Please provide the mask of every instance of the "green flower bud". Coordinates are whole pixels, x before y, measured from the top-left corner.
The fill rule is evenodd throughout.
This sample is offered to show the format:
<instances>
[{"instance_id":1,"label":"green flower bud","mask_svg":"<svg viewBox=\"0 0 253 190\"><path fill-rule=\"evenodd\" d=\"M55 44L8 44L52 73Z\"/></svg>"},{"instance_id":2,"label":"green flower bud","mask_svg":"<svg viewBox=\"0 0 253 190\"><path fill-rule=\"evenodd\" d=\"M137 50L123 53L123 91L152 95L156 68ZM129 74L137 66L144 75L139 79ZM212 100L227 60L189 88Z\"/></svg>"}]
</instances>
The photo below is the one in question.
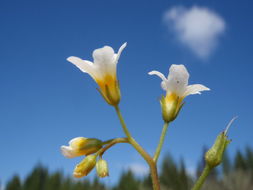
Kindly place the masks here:
<instances>
[{"instance_id":1,"label":"green flower bud","mask_svg":"<svg viewBox=\"0 0 253 190\"><path fill-rule=\"evenodd\" d=\"M227 146L227 145L232 141L227 138L227 132L229 128L233 122L236 118L235 116L230 122L226 128L226 130L218 135L213 146L206 152L205 157L206 164L211 168L215 167L221 163L223 156L225 150Z\"/></svg>"},{"instance_id":2,"label":"green flower bud","mask_svg":"<svg viewBox=\"0 0 253 190\"><path fill-rule=\"evenodd\" d=\"M90 155L88 156L84 159L77 165L76 166L73 173L73 176L77 178L83 177L88 175L93 168L94 168L96 164L96 160L97 156L95 155Z\"/></svg>"},{"instance_id":3,"label":"green flower bud","mask_svg":"<svg viewBox=\"0 0 253 190\"><path fill-rule=\"evenodd\" d=\"M109 176L108 166L106 161L102 159L100 159L96 164L96 168L98 177L104 178L103 177Z\"/></svg>"},{"instance_id":4,"label":"green flower bud","mask_svg":"<svg viewBox=\"0 0 253 190\"><path fill-rule=\"evenodd\" d=\"M220 164L222 160L223 154L227 146L231 141L227 139L225 132L221 132L223 133L219 134L213 146L206 152L205 157L206 162L211 168L215 167Z\"/></svg>"}]
</instances>

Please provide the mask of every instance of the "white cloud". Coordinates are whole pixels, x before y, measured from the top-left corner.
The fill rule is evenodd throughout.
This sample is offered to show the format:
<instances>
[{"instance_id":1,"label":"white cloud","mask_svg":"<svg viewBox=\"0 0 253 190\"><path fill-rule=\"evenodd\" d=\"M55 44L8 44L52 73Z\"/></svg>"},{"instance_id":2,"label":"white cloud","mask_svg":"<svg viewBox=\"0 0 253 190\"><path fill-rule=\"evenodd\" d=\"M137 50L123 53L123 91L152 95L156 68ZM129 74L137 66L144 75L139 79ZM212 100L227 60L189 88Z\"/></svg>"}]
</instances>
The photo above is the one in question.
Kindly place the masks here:
<instances>
[{"instance_id":1,"label":"white cloud","mask_svg":"<svg viewBox=\"0 0 253 190\"><path fill-rule=\"evenodd\" d=\"M164 16L164 20L169 29L173 29L176 33L177 37L181 43L191 49L193 53L194 53L199 57L203 59L208 58L217 45L219 36L224 33L225 29L225 21L218 15L214 12L206 8L195 6L191 8L187 9L183 7L178 6L172 8L166 12Z\"/></svg>"}]
</instances>

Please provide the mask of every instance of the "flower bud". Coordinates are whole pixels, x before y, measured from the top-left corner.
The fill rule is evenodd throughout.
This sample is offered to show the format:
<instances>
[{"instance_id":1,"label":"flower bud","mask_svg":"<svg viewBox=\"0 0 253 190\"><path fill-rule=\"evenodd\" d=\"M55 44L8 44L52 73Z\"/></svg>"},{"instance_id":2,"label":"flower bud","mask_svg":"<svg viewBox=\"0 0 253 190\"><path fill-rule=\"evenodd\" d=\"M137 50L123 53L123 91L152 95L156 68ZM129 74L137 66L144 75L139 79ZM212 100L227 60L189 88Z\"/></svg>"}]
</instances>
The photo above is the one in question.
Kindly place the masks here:
<instances>
[{"instance_id":1,"label":"flower bud","mask_svg":"<svg viewBox=\"0 0 253 190\"><path fill-rule=\"evenodd\" d=\"M97 156L95 155L90 155L88 156L84 159L77 165L76 166L73 173L73 176L77 178L80 178L88 175L93 168L94 168L96 164L96 160Z\"/></svg>"},{"instance_id":2,"label":"flower bud","mask_svg":"<svg viewBox=\"0 0 253 190\"><path fill-rule=\"evenodd\" d=\"M69 142L69 146L61 146L61 151L64 156L68 158L71 158L83 155L88 155L96 152L100 149L102 148L102 141L98 139L94 138L90 138L78 137L76 138L75 138L70 141Z\"/></svg>"},{"instance_id":3,"label":"flower bud","mask_svg":"<svg viewBox=\"0 0 253 190\"><path fill-rule=\"evenodd\" d=\"M235 116L229 123L227 127L226 126L226 130L218 135L213 146L206 152L205 157L206 164L211 168L215 167L221 163L223 156L225 150L227 146L227 145L232 141L227 138L227 132L229 128L233 122L236 118Z\"/></svg>"},{"instance_id":4,"label":"flower bud","mask_svg":"<svg viewBox=\"0 0 253 190\"><path fill-rule=\"evenodd\" d=\"M214 144L206 153L205 156L205 160L208 165L212 168L215 167L220 164L222 160L223 154L227 146L231 141L227 139L227 137L225 133L223 131L222 133L218 135Z\"/></svg>"},{"instance_id":5,"label":"flower bud","mask_svg":"<svg viewBox=\"0 0 253 190\"><path fill-rule=\"evenodd\" d=\"M96 163L96 168L98 177L104 178L103 177L109 176L108 166L106 161L101 159Z\"/></svg>"},{"instance_id":6,"label":"flower bud","mask_svg":"<svg viewBox=\"0 0 253 190\"><path fill-rule=\"evenodd\" d=\"M175 94L172 93L168 96L167 94L166 97L162 96L160 101L162 112L162 116L164 121L168 123L174 120L177 116L183 105L182 103L181 105L182 100Z\"/></svg>"}]
</instances>

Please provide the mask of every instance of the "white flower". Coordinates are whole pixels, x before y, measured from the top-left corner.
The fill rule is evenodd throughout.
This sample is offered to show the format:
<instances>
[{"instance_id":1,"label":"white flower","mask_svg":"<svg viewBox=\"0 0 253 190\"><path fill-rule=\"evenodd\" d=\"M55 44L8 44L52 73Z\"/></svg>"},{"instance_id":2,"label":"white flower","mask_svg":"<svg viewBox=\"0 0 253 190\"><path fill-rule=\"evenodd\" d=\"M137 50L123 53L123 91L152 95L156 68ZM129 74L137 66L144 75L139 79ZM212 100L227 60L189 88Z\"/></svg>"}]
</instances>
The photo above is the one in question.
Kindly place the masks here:
<instances>
[{"instance_id":1,"label":"white flower","mask_svg":"<svg viewBox=\"0 0 253 190\"><path fill-rule=\"evenodd\" d=\"M176 65L172 64L169 70L169 74L167 78L160 72L156 71L152 71L147 74L152 75L156 75L162 79L161 86L166 92L166 97L161 99L161 103L162 107L163 115L164 120L168 122L174 120L182 106L182 100L187 96L193 94L201 94L201 91L211 90L205 86L200 84L188 85L189 74L187 70L184 65Z\"/></svg>"},{"instance_id":2,"label":"white flower","mask_svg":"<svg viewBox=\"0 0 253 190\"><path fill-rule=\"evenodd\" d=\"M72 56L66 59L75 65L82 71L89 74L97 83L99 85L101 94L102 94L105 99L109 104L114 105L118 104L118 103L120 99L120 92L118 84L118 82L116 74L116 69L118 61L123 50L126 47L127 43L125 43L119 48L118 53L115 53L111 46L105 46L102 48L97 49L93 51L93 57L94 61L92 62L87 60L83 60L77 57L73 56Z\"/></svg>"},{"instance_id":3,"label":"white flower","mask_svg":"<svg viewBox=\"0 0 253 190\"><path fill-rule=\"evenodd\" d=\"M185 97L192 94L201 94L200 91L211 90L205 86L200 84L188 85L189 74L187 70L184 65L176 65L174 64L170 66L168 78L167 78L160 72L156 71L152 71L147 74L151 75L155 75L159 76L162 80L161 87L168 93L174 93L179 97Z\"/></svg>"},{"instance_id":4,"label":"white flower","mask_svg":"<svg viewBox=\"0 0 253 190\"><path fill-rule=\"evenodd\" d=\"M102 146L102 141L98 140L100 139L91 138L77 137L69 141L69 146L61 146L61 152L65 157L69 158L73 158L78 156L87 155L98 151Z\"/></svg>"}]
</instances>

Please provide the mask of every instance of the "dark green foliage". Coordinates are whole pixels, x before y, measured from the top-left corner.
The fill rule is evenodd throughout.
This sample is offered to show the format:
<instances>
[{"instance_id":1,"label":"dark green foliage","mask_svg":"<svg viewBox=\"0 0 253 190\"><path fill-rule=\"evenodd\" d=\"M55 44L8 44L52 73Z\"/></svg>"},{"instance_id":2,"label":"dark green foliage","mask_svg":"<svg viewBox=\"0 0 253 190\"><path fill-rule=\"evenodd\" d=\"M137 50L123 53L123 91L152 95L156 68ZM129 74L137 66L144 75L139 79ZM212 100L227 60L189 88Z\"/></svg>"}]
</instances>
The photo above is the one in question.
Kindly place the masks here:
<instances>
[{"instance_id":1,"label":"dark green foliage","mask_svg":"<svg viewBox=\"0 0 253 190\"><path fill-rule=\"evenodd\" d=\"M247 168L253 173L253 151L248 147L246 147L246 155L245 156Z\"/></svg>"},{"instance_id":2,"label":"dark green foliage","mask_svg":"<svg viewBox=\"0 0 253 190\"><path fill-rule=\"evenodd\" d=\"M69 188L68 190L87 190L85 189L89 190L93 189L91 183L87 180L81 180L83 181L79 181L73 182L72 180L71 184L72 184ZM67 179L69 180L68 177Z\"/></svg>"},{"instance_id":3,"label":"dark green foliage","mask_svg":"<svg viewBox=\"0 0 253 190\"><path fill-rule=\"evenodd\" d=\"M135 177L131 170L127 170L129 171L123 173L120 179L118 185L113 189L116 190L136 190L140 189L140 184L141 184L139 180L135 178Z\"/></svg>"},{"instance_id":4,"label":"dark green foliage","mask_svg":"<svg viewBox=\"0 0 253 190\"><path fill-rule=\"evenodd\" d=\"M48 178L45 183L45 189L48 190L61 190L62 178L62 176L60 172L57 172L55 173L48 177Z\"/></svg>"},{"instance_id":5,"label":"dark green foliage","mask_svg":"<svg viewBox=\"0 0 253 190\"><path fill-rule=\"evenodd\" d=\"M43 166L39 165L37 166L36 166L30 175L29 174L25 181L23 187L24 190L44 190L48 175L48 171Z\"/></svg>"},{"instance_id":6,"label":"dark green foliage","mask_svg":"<svg viewBox=\"0 0 253 190\"><path fill-rule=\"evenodd\" d=\"M182 160L181 160L179 168L177 165L174 161L171 156L167 155L163 161L162 166L162 170L161 172L160 179L162 186L163 186L168 189L179 190L185 190L189 189L189 186L190 178L186 173L184 164Z\"/></svg>"},{"instance_id":7,"label":"dark green foliage","mask_svg":"<svg viewBox=\"0 0 253 190\"><path fill-rule=\"evenodd\" d=\"M150 175L149 175L145 177L142 182L142 187L146 190L152 190L152 181Z\"/></svg>"},{"instance_id":8,"label":"dark green foliage","mask_svg":"<svg viewBox=\"0 0 253 190\"><path fill-rule=\"evenodd\" d=\"M180 168L179 177L181 185L180 184L181 189L187 190L188 188L189 190L192 185L192 180L188 175L186 171L185 166L183 160L181 160L180 164Z\"/></svg>"},{"instance_id":9,"label":"dark green foliage","mask_svg":"<svg viewBox=\"0 0 253 190\"><path fill-rule=\"evenodd\" d=\"M72 190L73 188L72 189L73 184L70 178L66 178L66 179L62 181L61 188L61 190Z\"/></svg>"},{"instance_id":10,"label":"dark green foliage","mask_svg":"<svg viewBox=\"0 0 253 190\"><path fill-rule=\"evenodd\" d=\"M95 177L93 181L92 186L91 185L90 190L106 190L106 189L105 185L100 182L98 177Z\"/></svg>"},{"instance_id":11,"label":"dark green foliage","mask_svg":"<svg viewBox=\"0 0 253 190\"><path fill-rule=\"evenodd\" d=\"M245 160L241 152L239 151L237 151L235 158L235 164L234 166L236 170L245 170L243 171L247 170L247 163L246 158Z\"/></svg>"},{"instance_id":12,"label":"dark green foliage","mask_svg":"<svg viewBox=\"0 0 253 190\"><path fill-rule=\"evenodd\" d=\"M18 175L14 175L14 177L7 183L6 190L21 190L21 184L20 179Z\"/></svg>"},{"instance_id":13,"label":"dark green foliage","mask_svg":"<svg viewBox=\"0 0 253 190\"><path fill-rule=\"evenodd\" d=\"M224 175L230 174L229 173L231 170L231 162L228 156L228 155L227 151L225 151L223 156L222 167L222 171Z\"/></svg>"},{"instance_id":14,"label":"dark green foliage","mask_svg":"<svg viewBox=\"0 0 253 190\"><path fill-rule=\"evenodd\" d=\"M107 187L96 177L92 180L88 180L87 178L74 180L72 177L65 177L62 172L58 171L50 174L47 169L41 165L37 165L27 177L23 181L16 175L6 183L5 190L152 190L152 182L150 176L147 176L141 179L135 177L132 171L123 172L117 184L111 188ZM251 148L247 147L244 152L238 151L233 159L229 159L227 153L224 154L222 167L213 171L201 190L253 190L253 152ZM187 172L183 159L178 163L175 162L171 156L167 155L163 160L160 170L160 179L162 190L188 190L192 188L194 176L190 176ZM200 173L204 166L204 160L202 159L198 165L198 173Z\"/></svg>"}]
</instances>

